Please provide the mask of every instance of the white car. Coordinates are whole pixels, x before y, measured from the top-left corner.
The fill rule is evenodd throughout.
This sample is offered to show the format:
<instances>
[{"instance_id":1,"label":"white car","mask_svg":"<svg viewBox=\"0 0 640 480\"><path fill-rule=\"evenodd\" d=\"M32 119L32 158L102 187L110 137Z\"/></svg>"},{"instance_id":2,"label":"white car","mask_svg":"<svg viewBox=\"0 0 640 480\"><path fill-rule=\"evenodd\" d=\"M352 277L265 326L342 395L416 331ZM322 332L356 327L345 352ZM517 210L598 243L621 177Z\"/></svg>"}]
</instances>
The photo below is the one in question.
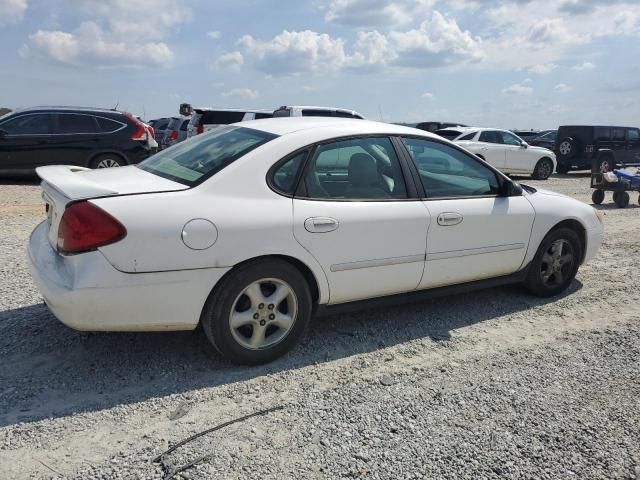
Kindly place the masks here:
<instances>
[{"instance_id":1,"label":"white car","mask_svg":"<svg viewBox=\"0 0 640 480\"><path fill-rule=\"evenodd\" d=\"M204 133L222 126L244 121L270 118L274 115L272 110L257 110L235 109L205 108L190 108L183 110L191 112L190 120L187 129L187 138L189 138Z\"/></svg>"},{"instance_id":2,"label":"white car","mask_svg":"<svg viewBox=\"0 0 640 480\"><path fill-rule=\"evenodd\" d=\"M290 117L333 117L344 118L365 119L362 115L353 110L332 107L316 106L281 106L273 112L273 118Z\"/></svg>"},{"instance_id":3,"label":"white car","mask_svg":"<svg viewBox=\"0 0 640 480\"><path fill-rule=\"evenodd\" d=\"M603 226L596 209L572 198L516 184L493 167L445 139L417 129L363 120L320 118L285 118L253 121L224 127L166 149L136 166L92 171L70 166L38 167L48 216L31 234L28 248L32 274L48 306L63 323L78 330L129 331L192 330L200 324L215 347L232 361L251 364L267 362L287 352L300 338L314 311L336 311L362 300L396 301L410 294L418 297L493 285L520 282L536 295L552 296L567 288L581 264L593 258L602 242Z\"/></svg>"},{"instance_id":4,"label":"white car","mask_svg":"<svg viewBox=\"0 0 640 480\"><path fill-rule=\"evenodd\" d=\"M525 174L530 175L535 179L545 180L553 173L556 167L556 157L553 152L545 148L532 146L511 132L497 129L476 129L465 132L453 141L481 158L504 173L509 174Z\"/></svg>"}]
</instances>

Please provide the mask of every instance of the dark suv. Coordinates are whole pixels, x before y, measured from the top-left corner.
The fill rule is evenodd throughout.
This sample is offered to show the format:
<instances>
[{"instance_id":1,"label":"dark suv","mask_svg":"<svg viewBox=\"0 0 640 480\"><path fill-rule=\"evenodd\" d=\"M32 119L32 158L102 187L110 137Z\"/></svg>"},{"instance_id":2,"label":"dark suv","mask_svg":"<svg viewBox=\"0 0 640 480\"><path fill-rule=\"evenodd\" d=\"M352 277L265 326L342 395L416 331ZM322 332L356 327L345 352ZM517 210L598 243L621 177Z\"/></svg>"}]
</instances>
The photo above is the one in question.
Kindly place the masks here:
<instances>
[{"instance_id":1,"label":"dark suv","mask_svg":"<svg viewBox=\"0 0 640 480\"><path fill-rule=\"evenodd\" d=\"M636 128L613 126L560 126L558 132L554 148L557 158L557 173L567 173L571 168L575 167L579 169L592 168L592 162L595 161L597 170L601 172L611 171L616 165L624 163L635 163L640 162L640 129Z\"/></svg>"},{"instance_id":2,"label":"dark suv","mask_svg":"<svg viewBox=\"0 0 640 480\"><path fill-rule=\"evenodd\" d=\"M96 109L64 107L36 107L12 112L0 118L0 174L11 174L28 175L33 173L36 167L54 164L64 164L95 168L112 167L138 163L152 154L154 141L144 124L131 115L117 111Z\"/></svg>"}]
</instances>

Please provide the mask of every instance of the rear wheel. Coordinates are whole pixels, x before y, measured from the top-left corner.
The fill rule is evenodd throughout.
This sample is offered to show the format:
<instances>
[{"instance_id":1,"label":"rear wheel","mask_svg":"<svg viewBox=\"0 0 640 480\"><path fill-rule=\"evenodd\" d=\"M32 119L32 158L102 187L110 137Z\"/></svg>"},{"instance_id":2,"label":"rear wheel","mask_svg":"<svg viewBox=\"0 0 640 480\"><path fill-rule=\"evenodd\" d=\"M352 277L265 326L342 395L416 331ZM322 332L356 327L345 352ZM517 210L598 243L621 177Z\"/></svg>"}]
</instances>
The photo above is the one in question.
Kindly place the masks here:
<instances>
[{"instance_id":1,"label":"rear wheel","mask_svg":"<svg viewBox=\"0 0 640 480\"><path fill-rule=\"evenodd\" d=\"M539 180L545 180L549 178L553 172L553 162L547 158L543 158L538 161L534 170L532 177Z\"/></svg>"},{"instance_id":2,"label":"rear wheel","mask_svg":"<svg viewBox=\"0 0 640 480\"><path fill-rule=\"evenodd\" d=\"M596 189L592 194L592 202L597 205L601 204L605 198L605 194L604 190Z\"/></svg>"},{"instance_id":3,"label":"rear wheel","mask_svg":"<svg viewBox=\"0 0 640 480\"><path fill-rule=\"evenodd\" d=\"M582 257L582 245L575 231L567 228L558 228L550 232L543 240L530 266L528 274L524 284L527 289L536 295L543 297L547 297L559 294L567 288L575 277Z\"/></svg>"},{"instance_id":4,"label":"rear wheel","mask_svg":"<svg viewBox=\"0 0 640 480\"><path fill-rule=\"evenodd\" d=\"M570 137L566 137L558 145L558 153L564 158L570 158L574 156L576 151L576 143L574 139Z\"/></svg>"},{"instance_id":5,"label":"rear wheel","mask_svg":"<svg viewBox=\"0 0 640 480\"><path fill-rule=\"evenodd\" d=\"M618 193L614 200L616 204L619 208L625 208L629 205L630 199L630 197L628 193L624 191L620 192L616 192Z\"/></svg>"},{"instance_id":6,"label":"rear wheel","mask_svg":"<svg viewBox=\"0 0 640 480\"><path fill-rule=\"evenodd\" d=\"M201 317L201 323L208 338L216 349L223 355L235 363L254 365L266 363L280 357L296 345L302 336L310 320L312 309L312 301L309 287L302 273L289 263L281 260L260 260L240 267L228 275L214 290L207 301Z\"/></svg>"},{"instance_id":7,"label":"rear wheel","mask_svg":"<svg viewBox=\"0 0 640 480\"><path fill-rule=\"evenodd\" d=\"M106 154L96 157L91 163L91 168L95 169L100 168L112 168L116 167L125 166L126 162L122 158L115 155Z\"/></svg>"}]
</instances>

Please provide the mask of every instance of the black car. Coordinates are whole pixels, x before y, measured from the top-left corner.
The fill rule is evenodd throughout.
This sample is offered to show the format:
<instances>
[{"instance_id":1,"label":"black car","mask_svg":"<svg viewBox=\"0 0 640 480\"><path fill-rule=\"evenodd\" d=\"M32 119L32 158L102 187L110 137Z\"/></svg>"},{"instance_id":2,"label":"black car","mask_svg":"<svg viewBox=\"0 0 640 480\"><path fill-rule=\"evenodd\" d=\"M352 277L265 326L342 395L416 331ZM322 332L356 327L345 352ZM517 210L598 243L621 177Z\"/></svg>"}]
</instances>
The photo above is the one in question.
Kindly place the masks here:
<instances>
[{"instance_id":1,"label":"black car","mask_svg":"<svg viewBox=\"0 0 640 480\"><path fill-rule=\"evenodd\" d=\"M616 126L561 126L559 128L554 148L557 158L557 172L566 174L571 168L586 169L591 169L594 161L598 171L603 172L610 171L617 165L623 163L640 163L640 129L636 128Z\"/></svg>"},{"instance_id":2,"label":"black car","mask_svg":"<svg viewBox=\"0 0 640 480\"><path fill-rule=\"evenodd\" d=\"M28 175L33 173L36 167L54 164L63 164L94 168L112 167L138 163L148 157L153 151L151 144L153 140L145 125L131 115L119 111L83 108L61 107L36 107L12 112L0 118L0 174L11 174Z\"/></svg>"},{"instance_id":3,"label":"black car","mask_svg":"<svg viewBox=\"0 0 640 480\"><path fill-rule=\"evenodd\" d=\"M428 122L423 122L416 124L415 128L434 133L438 130L453 127L466 127L468 126L460 123L450 122L426 121Z\"/></svg>"},{"instance_id":4,"label":"black car","mask_svg":"<svg viewBox=\"0 0 640 480\"><path fill-rule=\"evenodd\" d=\"M557 130L543 130L536 136L531 139L527 140L528 145L543 147L553 151L556 142L557 134Z\"/></svg>"},{"instance_id":5,"label":"black car","mask_svg":"<svg viewBox=\"0 0 640 480\"><path fill-rule=\"evenodd\" d=\"M542 133L538 130L532 130L534 129L530 130L512 130L510 131L528 143L529 143L529 140L534 138L538 136Z\"/></svg>"}]
</instances>

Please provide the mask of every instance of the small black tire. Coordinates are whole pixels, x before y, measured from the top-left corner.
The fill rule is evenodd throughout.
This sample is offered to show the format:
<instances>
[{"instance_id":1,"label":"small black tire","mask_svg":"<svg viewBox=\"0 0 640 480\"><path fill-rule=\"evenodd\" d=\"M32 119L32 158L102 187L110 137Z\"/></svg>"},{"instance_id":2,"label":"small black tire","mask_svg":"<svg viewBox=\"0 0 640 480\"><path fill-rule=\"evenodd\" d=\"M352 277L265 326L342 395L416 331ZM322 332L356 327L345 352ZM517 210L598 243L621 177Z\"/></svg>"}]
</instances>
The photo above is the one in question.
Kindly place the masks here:
<instances>
[{"instance_id":1,"label":"small black tire","mask_svg":"<svg viewBox=\"0 0 640 480\"><path fill-rule=\"evenodd\" d=\"M542 180L546 180L550 177L553 172L554 168L553 163L549 158L541 158L537 163L534 169L532 176L533 179Z\"/></svg>"},{"instance_id":2,"label":"small black tire","mask_svg":"<svg viewBox=\"0 0 640 480\"><path fill-rule=\"evenodd\" d=\"M597 167L599 173L603 173L611 171L613 171L615 167L615 163L614 158L608 155L606 155L601 157L598 161Z\"/></svg>"},{"instance_id":3,"label":"small black tire","mask_svg":"<svg viewBox=\"0 0 640 480\"><path fill-rule=\"evenodd\" d=\"M592 200L593 204L600 205L603 201L605 197L605 193L604 190L596 189L592 194Z\"/></svg>"},{"instance_id":4,"label":"small black tire","mask_svg":"<svg viewBox=\"0 0 640 480\"><path fill-rule=\"evenodd\" d=\"M620 192L617 192L618 194L615 199L615 201L616 205L620 208L625 208L629 205L630 199L630 197L628 193L624 191Z\"/></svg>"},{"instance_id":5,"label":"small black tire","mask_svg":"<svg viewBox=\"0 0 640 480\"><path fill-rule=\"evenodd\" d=\"M242 265L229 273L213 290L205 304L201 316L200 322L207 337L216 350L233 363L245 365L259 365L273 361L288 352L300 341L306 330L312 315L313 303L309 286L304 276L295 266L283 260L273 259L264 259ZM247 287L264 278L281 280L291 287L297 302L297 314L285 337L273 345L262 349L251 349L244 346L235 338L230 322L231 314L238 298Z\"/></svg>"},{"instance_id":6,"label":"small black tire","mask_svg":"<svg viewBox=\"0 0 640 480\"><path fill-rule=\"evenodd\" d=\"M614 203L617 203L617 200L619 193L620 192L614 191L612 195L612 199Z\"/></svg>"},{"instance_id":7,"label":"small black tire","mask_svg":"<svg viewBox=\"0 0 640 480\"><path fill-rule=\"evenodd\" d=\"M565 290L571 284L577 273L582 257L583 247L577 233L573 230L568 228L561 227L550 231L542 241L529 267L527 277L524 282L524 287L533 294L540 297L549 297L557 295ZM573 257L572 263L565 274L562 282L557 285L547 285L543 279L543 257L551 248L554 243L559 240L564 240L569 243Z\"/></svg>"},{"instance_id":8,"label":"small black tire","mask_svg":"<svg viewBox=\"0 0 640 480\"><path fill-rule=\"evenodd\" d=\"M556 169L557 173L562 174L566 174L569 172L570 168L568 165L560 163L558 163Z\"/></svg>"},{"instance_id":9,"label":"small black tire","mask_svg":"<svg viewBox=\"0 0 640 480\"><path fill-rule=\"evenodd\" d=\"M103 168L109 168L125 166L128 164L122 157L114 154L104 154L98 156L92 160L90 164L90 168L94 169Z\"/></svg>"}]
</instances>

